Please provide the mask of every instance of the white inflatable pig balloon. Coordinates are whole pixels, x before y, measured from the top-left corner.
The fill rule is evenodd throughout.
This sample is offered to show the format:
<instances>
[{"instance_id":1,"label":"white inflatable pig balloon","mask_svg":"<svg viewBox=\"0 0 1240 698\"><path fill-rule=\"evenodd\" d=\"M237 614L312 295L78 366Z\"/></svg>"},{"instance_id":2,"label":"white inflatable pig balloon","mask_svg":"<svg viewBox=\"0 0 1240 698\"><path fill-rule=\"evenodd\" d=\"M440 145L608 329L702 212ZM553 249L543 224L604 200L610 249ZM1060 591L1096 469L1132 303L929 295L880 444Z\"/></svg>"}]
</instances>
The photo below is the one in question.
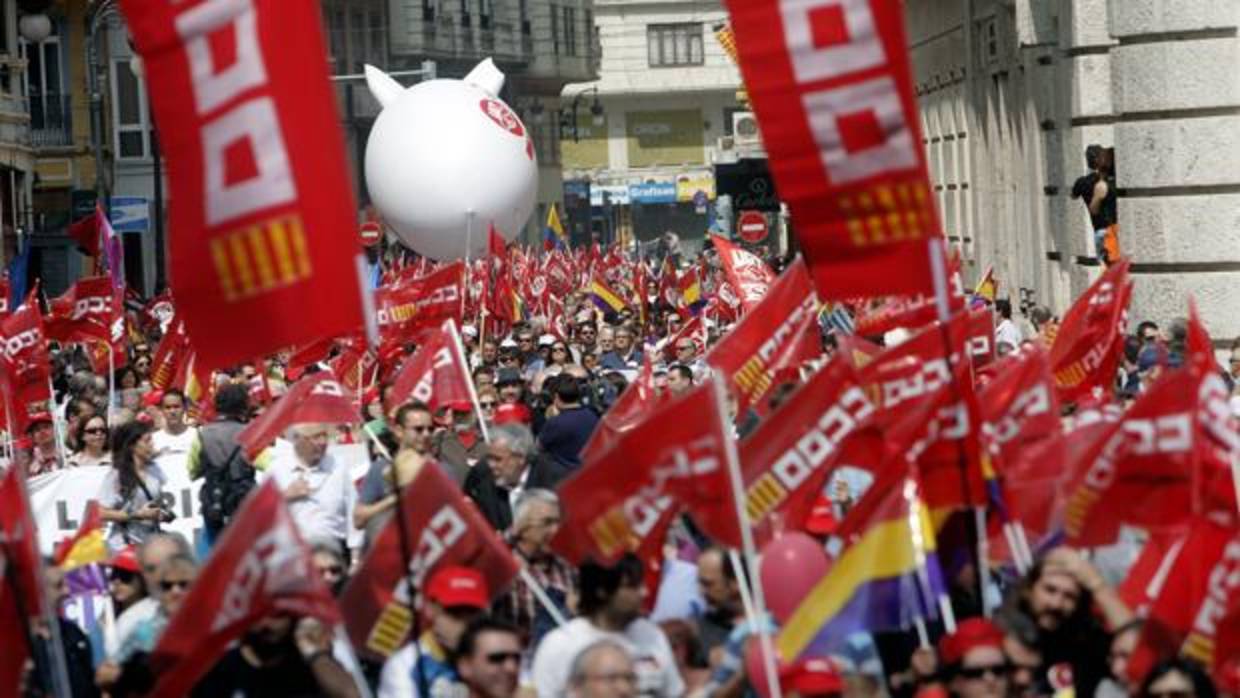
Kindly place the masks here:
<instances>
[{"instance_id":1,"label":"white inflatable pig balloon","mask_svg":"<svg viewBox=\"0 0 1240 698\"><path fill-rule=\"evenodd\" d=\"M531 215L537 194L538 172L533 142L524 124L498 96L505 78L488 57L462 80L436 79L404 88L382 71L369 65L364 68L369 89L383 107L373 126L366 149L365 176L371 199L383 218L407 247L436 261L453 259L480 256L486 250L488 226L492 224L509 241L517 236Z\"/></svg>"}]
</instances>

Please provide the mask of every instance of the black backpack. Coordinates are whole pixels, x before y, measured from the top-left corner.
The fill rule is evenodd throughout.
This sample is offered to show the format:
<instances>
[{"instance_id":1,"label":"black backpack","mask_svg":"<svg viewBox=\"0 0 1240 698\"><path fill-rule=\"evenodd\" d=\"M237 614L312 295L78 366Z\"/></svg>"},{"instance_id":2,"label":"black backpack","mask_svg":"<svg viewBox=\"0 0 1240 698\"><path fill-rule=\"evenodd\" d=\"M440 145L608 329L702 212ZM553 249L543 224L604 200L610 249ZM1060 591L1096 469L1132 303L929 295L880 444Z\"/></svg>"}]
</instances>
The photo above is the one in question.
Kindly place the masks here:
<instances>
[{"instance_id":1,"label":"black backpack","mask_svg":"<svg viewBox=\"0 0 1240 698\"><path fill-rule=\"evenodd\" d=\"M244 428L243 424L231 421L221 421L203 427L200 431L201 446L200 459L201 471L204 477L204 484L200 492L201 513L205 523L209 528L218 529L223 528L235 513L256 482L256 472L254 466L246 459L236 438L237 434Z\"/></svg>"}]
</instances>

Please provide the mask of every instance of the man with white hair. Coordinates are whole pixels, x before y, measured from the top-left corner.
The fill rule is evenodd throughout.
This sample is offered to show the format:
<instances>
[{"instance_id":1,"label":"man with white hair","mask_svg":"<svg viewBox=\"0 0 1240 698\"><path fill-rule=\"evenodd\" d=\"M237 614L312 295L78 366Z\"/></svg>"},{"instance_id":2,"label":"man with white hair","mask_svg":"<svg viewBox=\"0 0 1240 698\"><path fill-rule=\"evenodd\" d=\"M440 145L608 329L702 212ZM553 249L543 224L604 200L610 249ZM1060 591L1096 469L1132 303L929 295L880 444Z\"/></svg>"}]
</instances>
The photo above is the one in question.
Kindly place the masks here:
<instances>
[{"instance_id":1,"label":"man with white hair","mask_svg":"<svg viewBox=\"0 0 1240 698\"><path fill-rule=\"evenodd\" d=\"M513 511L521 493L530 488L552 489L567 474L567 470L553 459L537 450L532 432L525 425L508 423L491 427L486 460L471 468L463 487L465 494L475 502L486 519L500 532L507 531L513 522Z\"/></svg>"},{"instance_id":2,"label":"man with white hair","mask_svg":"<svg viewBox=\"0 0 1240 698\"><path fill-rule=\"evenodd\" d=\"M273 479L283 493L291 514L303 540L336 540L342 548L346 547L350 521L355 501L355 490L345 466L337 462L327 451L329 440L329 426L322 424L300 424L289 428L287 435L292 444L291 451L281 449L273 458L265 473L264 479Z\"/></svg>"},{"instance_id":3,"label":"man with white hair","mask_svg":"<svg viewBox=\"0 0 1240 698\"><path fill-rule=\"evenodd\" d=\"M548 489L528 488L518 497L513 514L514 522L506 538L514 553L555 604L563 616L569 617L569 598L576 586L576 570L566 561L551 551L550 543L557 533L562 519L560 502L556 493ZM508 593L498 599L492 610L496 617L510 623L520 631L524 645L531 654L544 634L554 627L555 623L549 612L541 606L527 584L519 583L511 586Z\"/></svg>"}]
</instances>

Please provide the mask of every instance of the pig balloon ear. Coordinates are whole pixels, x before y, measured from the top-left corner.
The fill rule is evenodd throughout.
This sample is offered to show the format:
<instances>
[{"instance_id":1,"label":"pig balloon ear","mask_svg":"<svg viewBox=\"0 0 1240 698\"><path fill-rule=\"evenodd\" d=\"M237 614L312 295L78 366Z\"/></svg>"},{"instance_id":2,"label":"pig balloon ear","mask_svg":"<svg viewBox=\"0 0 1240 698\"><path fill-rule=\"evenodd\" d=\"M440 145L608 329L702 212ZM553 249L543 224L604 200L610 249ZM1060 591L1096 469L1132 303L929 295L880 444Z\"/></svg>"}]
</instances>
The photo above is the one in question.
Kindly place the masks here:
<instances>
[{"instance_id":1,"label":"pig balloon ear","mask_svg":"<svg viewBox=\"0 0 1240 698\"><path fill-rule=\"evenodd\" d=\"M385 107L395 102L405 88L398 83L383 71L367 63L364 68L367 85L371 93L380 104Z\"/></svg>"},{"instance_id":2,"label":"pig balloon ear","mask_svg":"<svg viewBox=\"0 0 1240 698\"><path fill-rule=\"evenodd\" d=\"M486 58L476 66L463 78L464 82L474 85L497 98L505 82L505 76L495 65L491 58Z\"/></svg>"}]
</instances>

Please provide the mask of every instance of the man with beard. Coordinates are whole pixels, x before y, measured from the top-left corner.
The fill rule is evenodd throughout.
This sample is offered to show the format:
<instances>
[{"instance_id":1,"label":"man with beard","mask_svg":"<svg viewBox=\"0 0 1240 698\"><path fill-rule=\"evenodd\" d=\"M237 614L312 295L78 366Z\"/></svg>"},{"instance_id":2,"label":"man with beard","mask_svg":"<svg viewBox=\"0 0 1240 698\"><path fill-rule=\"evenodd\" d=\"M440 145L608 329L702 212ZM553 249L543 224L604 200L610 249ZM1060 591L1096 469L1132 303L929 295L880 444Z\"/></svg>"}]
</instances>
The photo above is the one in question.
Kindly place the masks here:
<instances>
[{"instance_id":1,"label":"man with beard","mask_svg":"<svg viewBox=\"0 0 1240 698\"><path fill-rule=\"evenodd\" d=\"M1038 650L1042 657L1042 675L1048 677L1053 689L1060 690L1075 687L1076 696L1093 696L1098 685L1106 673L1110 636L1106 628L1120 628L1132 620L1133 614L1093 566L1076 552L1066 548L1056 548L1035 564L1021 585L1015 588L995 618L1001 626L1012 627L1020 622L1009 617L1023 615L1037 627ZM1093 612L1096 607L1106 627L1098 623Z\"/></svg>"},{"instance_id":2,"label":"man with beard","mask_svg":"<svg viewBox=\"0 0 1240 698\"><path fill-rule=\"evenodd\" d=\"M264 698L268 696L305 697L356 698L360 696L351 676L331 654L332 636L330 629L316 619L277 614L268 616L251 626L238 646L230 650L197 685L191 695L195 698L216 698L223 695L238 698Z\"/></svg>"}]
</instances>

